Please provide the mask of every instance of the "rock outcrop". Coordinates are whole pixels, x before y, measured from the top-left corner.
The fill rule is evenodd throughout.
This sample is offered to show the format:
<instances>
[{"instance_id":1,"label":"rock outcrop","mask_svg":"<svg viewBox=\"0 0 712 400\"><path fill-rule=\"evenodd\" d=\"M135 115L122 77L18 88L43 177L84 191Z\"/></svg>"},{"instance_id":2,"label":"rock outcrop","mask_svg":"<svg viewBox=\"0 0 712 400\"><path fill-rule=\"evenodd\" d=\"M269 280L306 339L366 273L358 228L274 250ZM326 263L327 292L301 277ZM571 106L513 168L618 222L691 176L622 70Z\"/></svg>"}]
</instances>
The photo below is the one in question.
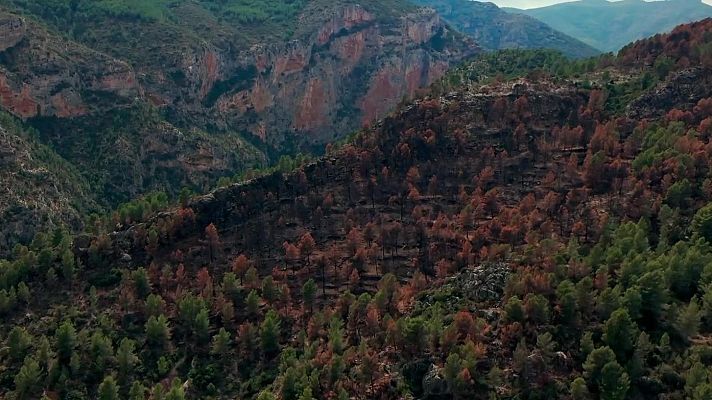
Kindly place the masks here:
<instances>
[{"instance_id":1,"label":"rock outcrop","mask_svg":"<svg viewBox=\"0 0 712 400\"><path fill-rule=\"evenodd\" d=\"M275 46L258 46L243 54L239 70L255 70L254 75L244 89L225 93L219 98L213 111L217 118L221 114L229 125L242 126L256 136L263 136L262 131L272 132L274 136L264 138L278 149L289 136L298 143L323 143L334 139L335 132L350 132L381 117L404 97L410 97L443 75L452 64L473 53L474 49L454 40L455 34L446 27L435 13L423 11L405 16L400 20L383 23L358 5L344 8L308 39ZM255 118L245 118L253 113Z\"/></svg>"},{"instance_id":2,"label":"rock outcrop","mask_svg":"<svg viewBox=\"0 0 712 400\"><path fill-rule=\"evenodd\" d=\"M349 133L382 116L405 97L410 97L442 76L448 68L479 51L471 40L453 31L432 11L409 6L387 16L377 14L377 6L366 1L363 5L347 2L327 6L307 5L298 18L303 22L289 40L258 40L246 45L226 22L212 21L226 31L226 37L214 37L214 32L206 33L201 37L157 21L128 22L108 17L100 24L96 21L81 21L81 31L93 33L76 38L84 45L109 55L115 59L51 35L38 26L6 12L1 13L1 29L8 32L0 44L6 55L0 63L0 97L4 108L23 118L41 116L74 117L91 113L96 101L121 103L138 96L165 110L170 122L182 127L199 127L209 131L244 132L269 145L277 152L292 151L301 145L322 144ZM125 34L111 33L124 29L140 32L145 38L141 47Z\"/></svg>"},{"instance_id":3,"label":"rock outcrop","mask_svg":"<svg viewBox=\"0 0 712 400\"><path fill-rule=\"evenodd\" d=\"M412 97L418 89L425 88L444 74L448 68L479 51L472 41L453 31L431 10L418 9L391 19L380 18L363 6L347 3L317 17L318 21L286 42L259 43L240 51L216 42L193 47L172 65L146 66L148 76L181 76L181 87L167 79L144 79L142 83L148 95L177 118L220 129L247 132L279 151L288 150L300 145L323 144L372 122L386 113L405 97Z\"/></svg>"},{"instance_id":4,"label":"rock outcrop","mask_svg":"<svg viewBox=\"0 0 712 400\"><path fill-rule=\"evenodd\" d=\"M24 119L36 117L54 117L67 118L85 115L93 111L129 104L135 97L140 95L140 88L132 70L126 63L97 52L49 32L36 23L0 10L0 104L4 110Z\"/></svg>"}]
</instances>

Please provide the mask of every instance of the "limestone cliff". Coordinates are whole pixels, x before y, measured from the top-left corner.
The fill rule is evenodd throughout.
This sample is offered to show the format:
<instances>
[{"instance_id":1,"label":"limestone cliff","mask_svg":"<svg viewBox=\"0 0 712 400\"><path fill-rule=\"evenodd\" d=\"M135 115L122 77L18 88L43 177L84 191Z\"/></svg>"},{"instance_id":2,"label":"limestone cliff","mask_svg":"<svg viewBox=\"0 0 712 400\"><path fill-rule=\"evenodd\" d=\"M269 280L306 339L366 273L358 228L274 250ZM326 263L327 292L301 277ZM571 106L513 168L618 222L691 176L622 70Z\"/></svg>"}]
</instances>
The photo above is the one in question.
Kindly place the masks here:
<instances>
[{"instance_id":1,"label":"limestone cliff","mask_svg":"<svg viewBox=\"0 0 712 400\"><path fill-rule=\"evenodd\" d=\"M238 126L278 148L290 140L300 144L323 143L335 139L337 134L346 134L381 117L404 97L409 97L442 76L449 67L475 52L475 47L447 27L434 12L423 10L405 15L395 20L381 21L361 6L351 5L338 10L318 29L305 38L277 45L257 45L242 53L234 60L225 60L218 70L217 83L242 74L246 77L217 95L214 104L209 104L209 111L215 120L222 121L228 126ZM211 66L213 58L209 52L200 69L207 71L216 71ZM217 84L213 84L212 93L216 93ZM216 80L209 76L208 82Z\"/></svg>"}]
</instances>

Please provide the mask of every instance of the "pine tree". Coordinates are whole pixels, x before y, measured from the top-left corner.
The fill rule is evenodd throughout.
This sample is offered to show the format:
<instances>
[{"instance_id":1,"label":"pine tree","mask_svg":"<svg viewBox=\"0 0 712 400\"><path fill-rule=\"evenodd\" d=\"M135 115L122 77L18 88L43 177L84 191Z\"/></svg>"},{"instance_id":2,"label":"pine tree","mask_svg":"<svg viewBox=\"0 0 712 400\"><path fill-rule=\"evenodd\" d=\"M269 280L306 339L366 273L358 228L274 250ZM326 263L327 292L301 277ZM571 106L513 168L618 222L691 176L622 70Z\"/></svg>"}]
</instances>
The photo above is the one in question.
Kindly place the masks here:
<instances>
[{"instance_id":1,"label":"pine tree","mask_svg":"<svg viewBox=\"0 0 712 400\"><path fill-rule=\"evenodd\" d=\"M75 269L76 265L74 255L70 250L66 250L62 256L62 273L63 277L66 281L70 282L74 279Z\"/></svg>"},{"instance_id":2,"label":"pine tree","mask_svg":"<svg viewBox=\"0 0 712 400\"><path fill-rule=\"evenodd\" d=\"M134 381L131 386L129 393L129 400L146 400L146 387L139 381Z\"/></svg>"},{"instance_id":3,"label":"pine tree","mask_svg":"<svg viewBox=\"0 0 712 400\"><path fill-rule=\"evenodd\" d=\"M230 334L224 329L226 328L221 328L218 333L213 337L211 349L211 354L218 356L225 356L229 349L230 343Z\"/></svg>"},{"instance_id":4,"label":"pine tree","mask_svg":"<svg viewBox=\"0 0 712 400\"><path fill-rule=\"evenodd\" d=\"M166 305L165 302L161 296L157 294L151 294L146 298L145 307L146 315L150 317L151 316L157 316L163 313Z\"/></svg>"},{"instance_id":5,"label":"pine tree","mask_svg":"<svg viewBox=\"0 0 712 400\"><path fill-rule=\"evenodd\" d=\"M343 324L340 318L336 316L331 319L329 326L329 346L331 350L334 354L342 354L344 350L343 337Z\"/></svg>"},{"instance_id":6,"label":"pine tree","mask_svg":"<svg viewBox=\"0 0 712 400\"><path fill-rule=\"evenodd\" d=\"M185 400L185 394L183 386L178 378L175 378L169 391L165 396L164 400Z\"/></svg>"},{"instance_id":7,"label":"pine tree","mask_svg":"<svg viewBox=\"0 0 712 400\"><path fill-rule=\"evenodd\" d=\"M312 312L317 290L317 285L313 279L309 279L302 287L302 294L305 308L308 308L310 313Z\"/></svg>"},{"instance_id":8,"label":"pine tree","mask_svg":"<svg viewBox=\"0 0 712 400\"><path fill-rule=\"evenodd\" d=\"M706 383L708 379L708 376L712 377L712 374L708 370L710 369L700 362L695 362L690 368L685 375L685 391L688 398L693 398L697 388Z\"/></svg>"},{"instance_id":9,"label":"pine tree","mask_svg":"<svg viewBox=\"0 0 712 400\"><path fill-rule=\"evenodd\" d=\"M543 333L537 336L536 348L540 351L542 357L547 364L550 362L554 354L553 354L556 348L556 343L553 339L552 335L548 332Z\"/></svg>"},{"instance_id":10,"label":"pine tree","mask_svg":"<svg viewBox=\"0 0 712 400\"><path fill-rule=\"evenodd\" d=\"M675 324L677 330L683 338L688 339L698 334L701 321L701 315L698 298L694 296L687 305L682 307L682 310L678 314Z\"/></svg>"},{"instance_id":11,"label":"pine tree","mask_svg":"<svg viewBox=\"0 0 712 400\"><path fill-rule=\"evenodd\" d=\"M32 357L28 356L25 360L17 375L15 376L14 381L16 389L16 394L18 399L24 399L31 398L32 394L36 392L39 386L41 375L41 371L38 362Z\"/></svg>"},{"instance_id":12,"label":"pine tree","mask_svg":"<svg viewBox=\"0 0 712 400\"><path fill-rule=\"evenodd\" d=\"M11 358L16 361L19 361L24 359L28 350L32 343L32 337L22 326L15 326L9 333L7 341L8 352Z\"/></svg>"},{"instance_id":13,"label":"pine tree","mask_svg":"<svg viewBox=\"0 0 712 400\"><path fill-rule=\"evenodd\" d=\"M31 295L29 287L24 283L26 282L20 282L17 286L17 297L18 301L24 305L25 305L29 304Z\"/></svg>"},{"instance_id":14,"label":"pine tree","mask_svg":"<svg viewBox=\"0 0 712 400\"><path fill-rule=\"evenodd\" d=\"M118 400L119 398L118 386L116 382L113 377L110 375L105 377L99 387L97 396L99 400Z\"/></svg>"},{"instance_id":15,"label":"pine tree","mask_svg":"<svg viewBox=\"0 0 712 400\"><path fill-rule=\"evenodd\" d=\"M611 361L602 368L599 383L599 388L602 400L624 400L629 389L630 383L628 375L622 367L616 361Z\"/></svg>"},{"instance_id":16,"label":"pine tree","mask_svg":"<svg viewBox=\"0 0 712 400\"><path fill-rule=\"evenodd\" d=\"M582 358L585 359L594 349L593 336L593 332L585 332L581 338L580 343L580 350Z\"/></svg>"},{"instance_id":17,"label":"pine tree","mask_svg":"<svg viewBox=\"0 0 712 400\"><path fill-rule=\"evenodd\" d=\"M626 309L618 309L612 313L611 317L606 322L604 327L603 340L616 354L619 360L623 361L627 360L627 356L630 354L634 347L635 341L638 336L638 329L635 323L631 319Z\"/></svg>"},{"instance_id":18,"label":"pine tree","mask_svg":"<svg viewBox=\"0 0 712 400\"><path fill-rule=\"evenodd\" d=\"M525 306L527 317L532 323L540 324L544 324L548 323L549 319L549 303L547 299L543 296L538 294L531 294L526 297L525 302Z\"/></svg>"},{"instance_id":19,"label":"pine tree","mask_svg":"<svg viewBox=\"0 0 712 400\"><path fill-rule=\"evenodd\" d=\"M232 298L237 293L238 289L237 275L233 272L227 272L223 275L222 286L221 284L223 294L227 297Z\"/></svg>"},{"instance_id":20,"label":"pine tree","mask_svg":"<svg viewBox=\"0 0 712 400\"><path fill-rule=\"evenodd\" d=\"M205 233L210 262L213 262L215 259L219 250L220 244L220 240L219 236L218 231L215 225L212 223L205 228Z\"/></svg>"},{"instance_id":21,"label":"pine tree","mask_svg":"<svg viewBox=\"0 0 712 400\"><path fill-rule=\"evenodd\" d=\"M253 318L257 316L259 312L260 298L256 290L252 290L248 295L245 301L245 306L247 315Z\"/></svg>"},{"instance_id":22,"label":"pine tree","mask_svg":"<svg viewBox=\"0 0 712 400\"><path fill-rule=\"evenodd\" d=\"M702 307L701 314L705 321L705 325L707 329L712 330L712 282L703 289Z\"/></svg>"},{"instance_id":23,"label":"pine tree","mask_svg":"<svg viewBox=\"0 0 712 400\"><path fill-rule=\"evenodd\" d=\"M615 353L608 347L602 347L594 350L589 354L583 366L584 372L584 376L589 384L598 384L601 376L601 371L605 365L616 360Z\"/></svg>"},{"instance_id":24,"label":"pine tree","mask_svg":"<svg viewBox=\"0 0 712 400\"><path fill-rule=\"evenodd\" d=\"M232 270L240 280L241 284L246 273L250 267L250 263L248 258L244 254L240 254L233 262Z\"/></svg>"},{"instance_id":25,"label":"pine tree","mask_svg":"<svg viewBox=\"0 0 712 400\"><path fill-rule=\"evenodd\" d=\"M263 352L266 356L270 356L276 353L279 349L280 325L280 318L274 310L269 310L265 316L260 328L260 334L261 344Z\"/></svg>"},{"instance_id":26,"label":"pine tree","mask_svg":"<svg viewBox=\"0 0 712 400\"><path fill-rule=\"evenodd\" d=\"M572 382L570 391L571 393L572 400L590 400L591 396L584 379L579 377Z\"/></svg>"},{"instance_id":27,"label":"pine tree","mask_svg":"<svg viewBox=\"0 0 712 400\"><path fill-rule=\"evenodd\" d=\"M264 390L257 396L257 400L276 400L276 397L270 391L266 390Z\"/></svg>"},{"instance_id":28,"label":"pine tree","mask_svg":"<svg viewBox=\"0 0 712 400\"><path fill-rule=\"evenodd\" d=\"M262 286L262 297L270 304L274 303L278 296L278 292L272 276L268 276L263 279Z\"/></svg>"},{"instance_id":29,"label":"pine tree","mask_svg":"<svg viewBox=\"0 0 712 400\"><path fill-rule=\"evenodd\" d=\"M76 331L72 323L67 319L55 332L55 344L59 360L63 363L68 363L72 355L77 344L77 336Z\"/></svg>"},{"instance_id":30,"label":"pine tree","mask_svg":"<svg viewBox=\"0 0 712 400\"><path fill-rule=\"evenodd\" d=\"M49 369L50 362L52 358L52 354L50 341L47 337L43 335L39 339L35 345L37 350L35 354L38 362L41 368Z\"/></svg>"},{"instance_id":31,"label":"pine tree","mask_svg":"<svg viewBox=\"0 0 712 400\"><path fill-rule=\"evenodd\" d=\"M195 319L194 324L194 334L196 338L198 343L203 344L207 342L209 338L209 334L210 322L207 308L202 308L198 313Z\"/></svg>"},{"instance_id":32,"label":"pine tree","mask_svg":"<svg viewBox=\"0 0 712 400\"><path fill-rule=\"evenodd\" d=\"M526 341L523 337L515 348L512 361L514 370L520 373L525 370L526 366L527 360L531 353L530 352L527 346Z\"/></svg>"},{"instance_id":33,"label":"pine tree","mask_svg":"<svg viewBox=\"0 0 712 400\"><path fill-rule=\"evenodd\" d=\"M135 347L135 342L132 340L127 338L123 338L120 343L116 351L116 359L120 382L124 382L133 370L134 366L138 363L139 359L134 353Z\"/></svg>"},{"instance_id":34,"label":"pine tree","mask_svg":"<svg viewBox=\"0 0 712 400\"><path fill-rule=\"evenodd\" d=\"M306 387L300 396L298 400L314 400L314 398L312 394L312 391L310 387Z\"/></svg>"},{"instance_id":35,"label":"pine tree","mask_svg":"<svg viewBox=\"0 0 712 400\"><path fill-rule=\"evenodd\" d=\"M151 346L152 349L161 350L165 350L167 346L171 336L166 317L162 314L157 317L151 316L146 323L145 327L146 339L147 343Z\"/></svg>"},{"instance_id":36,"label":"pine tree","mask_svg":"<svg viewBox=\"0 0 712 400\"><path fill-rule=\"evenodd\" d=\"M150 293L151 289L151 283L146 270L142 267L140 267L131 274L133 280L136 296L140 299L144 299Z\"/></svg>"},{"instance_id":37,"label":"pine tree","mask_svg":"<svg viewBox=\"0 0 712 400\"><path fill-rule=\"evenodd\" d=\"M508 301L504 309L507 322L520 322L520 323L524 321L524 311L523 306L521 300L517 297L513 295Z\"/></svg>"},{"instance_id":38,"label":"pine tree","mask_svg":"<svg viewBox=\"0 0 712 400\"><path fill-rule=\"evenodd\" d=\"M92 360L92 368L95 373L102 373L106 369L108 364L114 353L111 340L105 336L101 331L97 331L91 336L90 343L90 352Z\"/></svg>"},{"instance_id":39,"label":"pine tree","mask_svg":"<svg viewBox=\"0 0 712 400\"><path fill-rule=\"evenodd\" d=\"M694 233L700 237L704 238L710 243L712 243L712 204L710 204L697 211L693 219L692 224L692 228Z\"/></svg>"},{"instance_id":40,"label":"pine tree","mask_svg":"<svg viewBox=\"0 0 712 400\"><path fill-rule=\"evenodd\" d=\"M446 360L443 373L446 380L451 388L456 384L457 375L459 374L462 369L461 364L461 360L460 356L455 352L451 352Z\"/></svg>"}]
</instances>

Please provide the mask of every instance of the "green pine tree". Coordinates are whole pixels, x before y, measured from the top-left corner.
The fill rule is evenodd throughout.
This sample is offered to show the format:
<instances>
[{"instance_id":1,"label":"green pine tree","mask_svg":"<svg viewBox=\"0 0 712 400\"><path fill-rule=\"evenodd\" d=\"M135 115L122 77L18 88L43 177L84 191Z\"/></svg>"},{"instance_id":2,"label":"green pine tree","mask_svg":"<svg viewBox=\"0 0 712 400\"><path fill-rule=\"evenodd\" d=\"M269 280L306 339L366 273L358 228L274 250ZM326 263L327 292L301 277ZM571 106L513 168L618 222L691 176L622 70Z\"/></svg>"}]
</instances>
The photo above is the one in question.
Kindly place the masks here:
<instances>
[{"instance_id":1,"label":"green pine tree","mask_svg":"<svg viewBox=\"0 0 712 400\"><path fill-rule=\"evenodd\" d=\"M602 368L599 384L599 388L602 400L625 400L630 384L628 375L622 367L616 361L611 361Z\"/></svg>"},{"instance_id":2,"label":"green pine tree","mask_svg":"<svg viewBox=\"0 0 712 400\"><path fill-rule=\"evenodd\" d=\"M280 318L274 310L269 310L265 316L260 328L260 335L262 350L265 355L270 356L278 352L279 348L280 326Z\"/></svg>"},{"instance_id":3,"label":"green pine tree","mask_svg":"<svg viewBox=\"0 0 712 400\"><path fill-rule=\"evenodd\" d=\"M99 400L119 400L119 389L117 384L113 376L109 375L104 378L98 389L98 393L97 395Z\"/></svg>"}]
</instances>

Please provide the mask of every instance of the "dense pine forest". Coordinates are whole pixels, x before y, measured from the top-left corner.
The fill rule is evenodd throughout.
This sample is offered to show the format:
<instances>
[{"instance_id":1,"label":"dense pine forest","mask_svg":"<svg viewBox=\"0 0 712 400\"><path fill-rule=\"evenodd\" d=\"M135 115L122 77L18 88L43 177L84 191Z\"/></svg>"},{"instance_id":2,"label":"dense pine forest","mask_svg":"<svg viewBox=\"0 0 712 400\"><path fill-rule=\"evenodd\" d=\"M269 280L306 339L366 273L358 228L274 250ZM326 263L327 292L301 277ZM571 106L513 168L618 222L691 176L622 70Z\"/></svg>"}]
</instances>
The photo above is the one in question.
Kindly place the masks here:
<instances>
[{"instance_id":1,"label":"dense pine forest","mask_svg":"<svg viewBox=\"0 0 712 400\"><path fill-rule=\"evenodd\" d=\"M285 159L275 168L244 173L204 196L184 192L176 201L157 193L125 205L111 215L92 218L84 234L61 229L39 233L29 246L17 245L0 265L0 397L10 399L259 399L303 400L318 399L711 399L712 390L712 20L707 19L627 46L618 55L573 62L551 52L514 50L486 54L444 76L425 96L401 104L389 117L328 148L324 157Z\"/></svg>"}]
</instances>

